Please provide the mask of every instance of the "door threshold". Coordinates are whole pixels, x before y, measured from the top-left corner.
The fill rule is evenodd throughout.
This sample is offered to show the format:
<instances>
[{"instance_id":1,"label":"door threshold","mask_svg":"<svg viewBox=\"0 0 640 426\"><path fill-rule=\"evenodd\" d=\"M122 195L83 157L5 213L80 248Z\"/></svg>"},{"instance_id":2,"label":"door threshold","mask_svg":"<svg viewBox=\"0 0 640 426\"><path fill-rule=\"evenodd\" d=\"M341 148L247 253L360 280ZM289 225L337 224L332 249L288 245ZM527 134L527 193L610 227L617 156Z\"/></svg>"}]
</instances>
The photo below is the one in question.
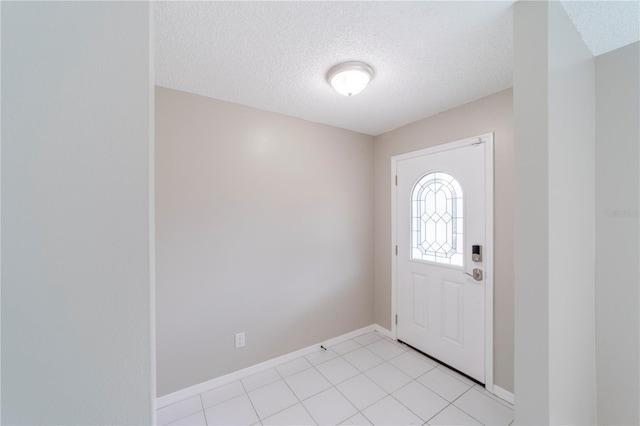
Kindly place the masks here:
<instances>
[{"instance_id":1,"label":"door threshold","mask_svg":"<svg viewBox=\"0 0 640 426\"><path fill-rule=\"evenodd\" d=\"M485 388L485 384L479 381L456 369L434 357L398 339L397 341L402 344L407 346L418 352L428 358L449 369L461 375L475 383Z\"/></svg>"}]
</instances>

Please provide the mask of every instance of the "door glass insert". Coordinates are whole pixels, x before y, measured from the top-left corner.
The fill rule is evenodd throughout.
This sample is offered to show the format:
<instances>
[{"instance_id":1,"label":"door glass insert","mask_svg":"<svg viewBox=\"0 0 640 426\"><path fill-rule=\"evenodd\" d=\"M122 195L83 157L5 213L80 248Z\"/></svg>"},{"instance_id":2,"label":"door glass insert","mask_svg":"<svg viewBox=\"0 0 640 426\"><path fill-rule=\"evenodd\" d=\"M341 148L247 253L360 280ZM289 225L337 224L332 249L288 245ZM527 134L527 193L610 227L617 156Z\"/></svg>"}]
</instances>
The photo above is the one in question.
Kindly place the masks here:
<instances>
[{"instance_id":1,"label":"door glass insert","mask_svg":"<svg viewBox=\"0 0 640 426\"><path fill-rule=\"evenodd\" d=\"M411 212L411 258L421 260L463 267L463 198L461 186L455 178L445 172L433 172L424 176L417 182L412 191L411 201L412 205Z\"/></svg>"}]
</instances>

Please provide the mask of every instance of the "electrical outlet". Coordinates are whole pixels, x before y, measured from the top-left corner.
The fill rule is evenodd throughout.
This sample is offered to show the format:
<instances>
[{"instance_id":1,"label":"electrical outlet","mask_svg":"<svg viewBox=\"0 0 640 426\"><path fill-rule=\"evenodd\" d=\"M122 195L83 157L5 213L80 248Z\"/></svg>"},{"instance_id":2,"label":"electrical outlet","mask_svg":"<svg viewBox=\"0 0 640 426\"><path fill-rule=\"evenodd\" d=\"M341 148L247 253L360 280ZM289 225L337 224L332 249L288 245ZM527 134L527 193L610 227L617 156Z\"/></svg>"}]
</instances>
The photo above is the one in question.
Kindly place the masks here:
<instances>
[{"instance_id":1,"label":"electrical outlet","mask_svg":"<svg viewBox=\"0 0 640 426\"><path fill-rule=\"evenodd\" d=\"M236 349L241 348L245 346L245 333L243 332L239 333L238 332L235 336L235 347Z\"/></svg>"}]
</instances>

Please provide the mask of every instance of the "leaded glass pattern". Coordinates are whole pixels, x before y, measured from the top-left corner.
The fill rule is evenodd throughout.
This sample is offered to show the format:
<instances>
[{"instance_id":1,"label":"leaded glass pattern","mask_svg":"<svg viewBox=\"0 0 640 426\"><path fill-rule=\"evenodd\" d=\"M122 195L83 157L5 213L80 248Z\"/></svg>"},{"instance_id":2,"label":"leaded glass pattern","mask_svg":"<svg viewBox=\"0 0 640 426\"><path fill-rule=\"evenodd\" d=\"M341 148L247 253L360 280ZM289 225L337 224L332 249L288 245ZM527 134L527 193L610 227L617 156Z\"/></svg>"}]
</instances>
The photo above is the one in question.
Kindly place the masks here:
<instances>
[{"instance_id":1,"label":"leaded glass pattern","mask_svg":"<svg viewBox=\"0 0 640 426\"><path fill-rule=\"evenodd\" d=\"M455 178L444 172L433 172L422 177L413 188L411 199L412 204L411 231L411 258L414 259L439 263L455 266L463 266L463 196L461 186Z\"/></svg>"}]
</instances>

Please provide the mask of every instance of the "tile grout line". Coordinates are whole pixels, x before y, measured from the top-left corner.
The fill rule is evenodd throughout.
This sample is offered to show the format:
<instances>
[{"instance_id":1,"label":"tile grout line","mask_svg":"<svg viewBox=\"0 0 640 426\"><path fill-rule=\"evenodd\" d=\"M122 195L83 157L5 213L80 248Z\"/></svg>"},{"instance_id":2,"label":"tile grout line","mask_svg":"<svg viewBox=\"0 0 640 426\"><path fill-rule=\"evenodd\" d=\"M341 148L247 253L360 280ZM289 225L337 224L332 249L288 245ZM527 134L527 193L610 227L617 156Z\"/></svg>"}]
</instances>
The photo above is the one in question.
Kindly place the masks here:
<instances>
[{"instance_id":1,"label":"tile grout line","mask_svg":"<svg viewBox=\"0 0 640 426\"><path fill-rule=\"evenodd\" d=\"M315 422L316 421L306 408L303 403L305 401L335 386L328 381L325 376L310 363L310 367L304 369L298 372L291 375L290 377L303 372L311 369L315 369L331 386L328 388L316 393L311 395L304 399L300 399L287 382L285 377L274 367L281 378L281 379L293 394L298 402L290 406L284 408L268 416L263 419L258 416L261 421L267 419L288 409L300 403L305 410ZM256 390L269 385L268 384L255 389ZM270 383L270 384L277 383L277 381ZM332 358L332 360L337 358L340 357ZM328 360L327 362L332 361ZM319 365L323 363L317 364Z\"/></svg>"},{"instance_id":2,"label":"tile grout line","mask_svg":"<svg viewBox=\"0 0 640 426\"><path fill-rule=\"evenodd\" d=\"M333 386L336 390L342 397L346 399L351 406L356 409L356 414L350 416L345 419L340 423L344 423L344 421L345 421L358 414L360 414L372 424L373 424L361 411L358 407L356 407L352 401L345 395L343 394L337 386L339 384L344 383L349 380L356 377L361 374L364 374L364 372L358 370L359 374L343 381ZM350 364L346 358L345 360L346 362ZM353 366L353 367L357 369L357 367Z\"/></svg>"},{"instance_id":3,"label":"tile grout line","mask_svg":"<svg viewBox=\"0 0 640 426\"><path fill-rule=\"evenodd\" d=\"M191 413L190 413L173 420L171 422L161 425L156 425L159 426L167 426L192 415L197 413L200 411L196 411ZM191 398L187 398L187 399L179 401L162 408L165 408L182 402ZM201 407L203 407L202 401L200 397L200 394L198 394L198 399L199 397ZM202 408L203 415L204 417L204 408ZM205 417L205 424L206 422L206 415ZM160 410L158 409L157 408L156 412ZM157 424L157 419L156 422Z\"/></svg>"},{"instance_id":4,"label":"tile grout line","mask_svg":"<svg viewBox=\"0 0 640 426\"><path fill-rule=\"evenodd\" d=\"M294 392L286 381L283 375L278 371L276 367L272 368L274 369L280 378L294 396L294 397L298 402L284 408L264 418L260 417L257 413L257 411L256 410L256 414L261 424L262 424L262 421L267 419L288 409L296 405L301 402L297 395ZM274 382L272 383L278 383L276 382L278 381Z\"/></svg>"},{"instance_id":5,"label":"tile grout line","mask_svg":"<svg viewBox=\"0 0 640 426\"><path fill-rule=\"evenodd\" d=\"M386 360L380 357L374 353L374 355L378 356L382 361L382 362L364 371L361 371L360 374L362 374L370 380L378 387L384 391L386 395L379 399L373 402L361 410L358 410L358 413L362 415L366 420L373 424L373 422L362 412L384 399L390 397L397 401L401 405L415 415L420 419L423 420L421 417L400 401L393 395L393 392L388 392L369 377L365 373L383 364L388 364L399 371L403 374L407 375L411 380L407 383L394 391L395 392L407 386L411 383L418 380L410 376L390 363L390 361L403 355L408 352L405 350L404 352ZM437 367L434 366L426 372L417 377L421 377L429 371L430 371ZM439 395L431 390L434 394ZM423 387L425 385L419 384ZM346 396L344 397L349 400ZM373 342L369 344L376 343ZM373 353L373 351L369 351Z\"/></svg>"},{"instance_id":6,"label":"tile grout line","mask_svg":"<svg viewBox=\"0 0 640 426\"><path fill-rule=\"evenodd\" d=\"M198 393L198 398L199 398L202 409L203 413L205 409L204 407L204 404L202 398L202 393L200 393L199 395Z\"/></svg>"},{"instance_id":7,"label":"tile grout line","mask_svg":"<svg viewBox=\"0 0 640 426\"><path fill-rule=\"evenodd\" d=\"M355 377L361 374L370 380L379 388L383 390L386 394L386 395L368 405L361 410L355 407L359 414L360 414L371 423L374 423L362 412L385 398L390 397L397 401L402 406L418 417L419 419L423 420L423 419L400 401L393 395L393 392L389 392L374 381L364 373L384 364L389 364L390 367L394 368L411 379L409 382L394 391L395 392L407 386L417 379L410 376L390 363L390 361L403 355L408 352L406 351L386 360L365 347L367 346L362 346L383 361L365 370L360 370L346 359L344 360L360 371L358 375L354 376ZM336 389L353 405L347 396L341 393L336 384ZM425 374L429 371L436 367L432 367L431 369L424 373ZM348 379L340 383L348 381ZM369 344L375 343L374 341ZM423 376L421 375L417 377Z\"/></svg>"},{"instance_id":8,"label":"tile grout line","mask_svg":"<svg viewBox=\"0 0 640 426\"><path fill-rule=\"evenodd\" d=\"M350 399L343 394L337 386L361 374L371 380L368 376L366 376L365 372L385 363L389 362L380 357L372 351L366 347L374 343L382 339L377 339L376 341L369 343L369 345L362 345L356 341L355 343L359 344L360 348L355 349L351 351L346 352L343 354L338 354L338 356L329 360L324 362L328 362L338 358L342 358L349 365L358 370L358 374L335 384L329 382L336 391L346 399L348 403L356 409L356 414L350 416L343 420L343 422L358 414L360 414L368 421L372 424L374 423L362 412L365 408L366 409L390 395L386 390L382 388L376 383L372 381L373 383L386 393L386 395L378 400L372 403L361 410L356 407ZM375 355L383 361L377 364L366 370L362 371L346 359L343 356L347 354L356 350L358 350L362 348L366 349ZM320 363L312 366L319 372L321 376L328 380L316 367L324 363ZM329 388L321 392L325 391L331 388ZM401 356L402 354L396 355ZM394 357L390 359L394 359ZM312 397L306 398L308 399Z\"/></svg>"},{"instance_id":9,"label":"tile grout line","mask_svg":"<svg viewBox=\"0 0 640 426\"><path fill-rule=\"evenodd\" d=\"M494 394L490 392L485 388L478 383L473 382L470 388L477 388L478 392L503 406L512 411L514 410L513 404L506 401ZM444 364L438 362L437 368L460 382L465 384L469 384L467 382L460 379L465 379L468 381L472 381L462 376L448 367Z\"/></svg>"},{"instance_id":10,"label":"tile grout line","mask_svg":"<svg viewBox=\"0 0 640 426\"><path fill-rule=\"evenodd\" d=\"M176 422L199 412L201 412L200 411L196 411L196 412L191 413L174 420L169 423L162 425L157 425L160 426L168 426ZM206 422L206 416L204 416L204 411L201 411L203 414L203 415L205 418L205 424Z\"/></svg>"},{"instance_id":11,"label":"tile grout line","mask_svg":"<svg viewBox=\"0 0 640 426\"><path fill-rule=\"evenodd\" d=\"M300 401L301 404L305 410L313 420L316 424L320 424L318 422L309 411L303 402L329 389L335 386L315 367L317 366L312 364L311 368L312 368L331 385L330 387L310 396ZM330 360L324 362L328 362L339 357L341 356L337 357L333 358ZM324 364L319 362L318 366L319 365Z\"/></svg>"},{"instance_id":12,"label":"tile grout line","mask_svg":"<svg viewBox=\"0 0 640 426\"><path fill-rule=\"evenodd\" d=\"M415 378L412 378L412 380L399 388L392 393L388 394L393 398L400 404L408 410L426 423L427 423L429 419L425 420L423 418L408 407L401 401L392 394L402 389L414 382L418 383L419 385L424 387L445 401L450 405L449 401L428 387L417 381L418 378L424 376L430 371L434 369L435 367L422 374ZM430 419L434 417L432 416Z\"/></svg>"},{"instance_id":13,"label":"tile grout line","mask_svg":"<svg viewBox=\"0 0 640 426\"><path fill-rule=\"evenodd\" d=\"M342 355L338 354L338 356L324 362L320 363L316 365L311 364L311 367L294 374L294 375L310 369L314 369L319 375L327 381L330 385L329 387L318 392L302 400L292 391L294 390L289 387L294 395L305 410L314 421L317 425L317 420L313 417L306 407L303 402L308 400L332 388L334 388L341 395L355 408L357 413L361 413L360 412L357 407L355 407L351 401L337 388L337 384L338 385L345 382L358 375L364 373L359 371L357 375L344 380L338 383L334 384L324 375L323 375L321 371L317 369L317 365L321 365L339 358L341 358L350 365L353 365L347 361L349 360L344 359ZM283 381L288 385L285 379L283 377ZM344 420L347 420L354 416L351 416ZM344 353L346 354L353 351L351 351ZM291 408L290 406L285 409ZM286 410L284 409L279 412ZM354 365L353 367L357 369ZM334 353L338 353L334 351Z\"/></svg>"},{"instance_id":14,"label":"tile grout line","mask_svg":"<svg viewBox=\"0 0 640 426\"><path fill-rule=\"evenodd\" d=\"M368 377L365 373L368 371L385 362L383 359L382 363L376 365L367 370L363 371L359 371L359 374L343 381L335 385L334 386L339 393L356 408L358 414L362 414L366 419L372 423L364 414L363 411L381 400L385 398L389 395L389 393ZM386 393L386 395L363 408L364 409L360 409L354 405L352 401L337 388L337 385L344 383L354 378L360 376L358 375L363 375L369 380L376 386ZM354 366L354 368L358 368ZM350 418L354 416L348 417ZM347 361L349 360L344 360Z\"/></svg>"},{"instance_id":15,"label":"tile grout line","mask_svg":"<svg viewBox=\"0 0 640 426\"><path fill-rule=\"evenodd\" d=\"M451 406L453 406L458 409L459 409L457 406L453 405L454 400L455 401L471 389L471 387L464 392L452 401L447 400L448 404L443 408L427 420L426 419L426 423L427 423L445 410ZM460 410L464 413L468 415L470 415L463 410ZM473 416L469 416L472 417L474 420L479 421L476 419ZM482 424L484 423L480 422L478 423Z\"/></svg>"},{"instance_id":16,"label":"tile grout line","mask_svg":"<svg viewBox=\"0 0 640 426\"><path fill-rule=\"evenodd\" d=\"M384 391L386 395L368 405L361 410L354 406L358 414L360 414L372 423L370 419L363 413L363 411L389 396L391 397L401 405L419 418L427 423L443 411L452 405L457 409L482 424L482 422L458 406L454 405L455 402L468 392L475 388L476 384L470 385L467 383L460 380L451 374L448 374L449 377L469 387L457 397L454 400L450 401L443 397L432 389L417 380L435 369L441 370L438 365L431 366L431 368L422 374L414 378L410 376L390 363L390 361L403 355L404 353L387 360L383 359L381 363L375 365L364 371L358 369L360 371L357 375L331 386L334 387L353 407L353 404L350 399L343 394L337 386L359 375L363 375L371 380L365 373L381 365L386 363L412 379L409 382L392 392L388 392L384 389L380 387L377 383L372 382L377 386ZM423 418L408 407L393 394L394 393L407 386L413 382L415 382L424 387L448 403L448 404L432 416L425 420ZM328 388L305 399L306 400L316 395L329 389ZM357 367L351 363L347 359L343 359L348 363L357 369ZM344 357L344 355L340 355L334 359ZM351 416L344 420L348 420ZM493 399L487 396L488 398ZM320 373L323 377L322 373Z\"/></svg>"},{"instance_id":17,"label":"tile grout line","mask_svg":"<svg viewBox=\"0 0 640 426\"><path fill-rule=\"evenodd\" d=\"M329 388L318 393L318 394L332 388L332 387L352 405L356 410L356 412L359 412L358 408L354 406L352 402L337 388L337 384L338 385L347 381L354 377L357 377L357 375L344 380L338 383L334 384L325 376L322 373L322 372L316 369L320 375L326 379L330 384L332 386ZM341 354L337 357L333 359L341 358L350 365L351 365L346 359L345 360ZM347 420L353 416L350 416L343 420L343 423L346 419ZM354 365L353 367L357 369ZM314 417L314 421L316 420ZM314 368L316 367L315 365Z\"/></svg>"},{"instance_id":18,"label":"tile grout line","mask_svg":"<svg viewBox=\"0 0 640 426\"><path fill-rule=\"evenodd\" d=\"M413 414L425 423L429 421L428 420L424 420L423 418L408 407L392 394L390 394L388 395L392 398L411 413Z\"/></svg>"},{"instance_id":19,"label":"tile grout line","mask_svg":"<svg viewBox=\"0 0 640 426\"><path fill-rule=\"evenodd\" d=\"M450 405L454 405L453 406L469 416L470 417L477 421L481 424L485 424L484 423L466 411L460 407L455 405L455 402L459 400L463 396L473 389L473 386L466 391L462 393L462 394L452 401Z\"/></svg>"},{"instance_id":20,"label":"tile grout line","mask_svg":"<svg viewBox=\"0 0 640 426\"><path fill-rule=\"evenodd\" d=\"M176 419L172 420L171 422L167 424L161 426L166 426L176 422L199 412L202 412L205 419L205 423L208 424L206 416L206 410L202 398L202 394L218 388L221 386L207 390L204 392L202 392L197 395L202 409L185 415ZM258 414L253 402L250 397L246 387L242 381L243 378L241 378L236 381L239 382L243 389L244 393L248 398L256 416L261 424L263 419ZM280 378L285 384L293 394L294 396L307 412L306 408L302 402L291 388L286 381L284 376L278 371L277 366L272 368ZM207 408L209 408L220 405L233 399L234 399L239 397L243 395L240 395L221 401ZM278 380L257 387L251 390L251 392L260 389L269 385L277 382ZM338 356L331 359L335 359L341 357L345 354L360 349L356 348L341 355L334 351ZM265 418L266 419L287 409L297 404L293 404L293 405L285 408ZM190 398L186 398L186 399L170 404L167 407L174 405L189 399ZM301 372L306 370L310 368L316 368L313 364L307 360L311 366L311 367L305 369L300 371ZM244 378L254 376L269 369L265 369L250 376ZM305 399L305 400L310 398L324 391L324 390L317 393ZM320 371L316 369L319 374L326 379L326 378ZM365 347L356 341L354 342L360 346L360 348ZM319 365L332 360L328 360L317 364ZM336 387L330 381L331 387ZM306 361L306 355L299 358L304 358ZM349 341L353 341L353 339L351 339L341 343ZM309 413L309 414L313 420L313 416ZM346 363L348 361L345 359ZM326 390L330 388L324 389ZM337 345L332 345L335 346ZM164 408L166 407L161 407Z\"/></svg>"},{"instance_id":21,"label":"tile grout line","mask_svg":"<svg viewBox=\"0 0 640 426\"><path fill-rule=\"evenodd\" d=\"M250 403L258 420L259 423L262 424L262 420L258 414L254 404L250 397L244 384L241 379L239 381L244 391L246 396ZM256 390L260 388L256 388L251 391ZM205 421L206 419L206 414L205 416ZM208 425L208 420L207 423Z\"/></svg>"},{"instance_id":22,"label":"tile grout line","mask_svg":"<svg viewBox=\"0 0 640 426\"><path fill-rule=\"evenodd\" d=\"M474 389L479 384L475 383L469 385L468 381L463 381L456 377L455 372L442 364L438 363L434 365L430 362L430 368L426 371L415 378L408 374L391 363L391 361L408 353L420 360L422 358L417 355L425 356L423 354L415 353L410 348L392 341L384 336L380 336L376 334L377 339L364 346L354 338L338 344L344 344L351 341L357 345L357 347L341 354L332 349L332 351L336 356L330 359L314 364L307 359L307 355L301 357L296 359L304 359L310 366L285 377L277 368L278 366L271 367L279 378L273 382L262 385L255 388L251 392L263 388L280 380L284 382L288 390L293 394L297 402L276 412L263 419L259 416L247 389L242 379L237 379L250 402L254 412L260 423L265 420L293 407L299 403L312 420L317 424L316 420L311 414L304 404L305 401L333 388L348 402L350 406L356 410L356 413L343 420L343 422L359 414L370 423L374 423L362 412L384 399L390 396L404 408L422 420L420 416L408 407L393 394L406 387L414 381L447 402L448 404L425 421L427 423L440 414L452 405L463 413L482 424L478 419L461 408L455 405L456 402L471 390L473 389L484 397L498 404L503 407L513 411L513 408L491 396L486 394L482 389ZM362 375L385 392L383 397L360 409L354 405L352 401L341 392L338 386L358 376ZM470 387L450 402L428 386L421 383L417 380L436 369L448 375L446 376ZM300 399L290 386L286 379L306 371L312 369L329 383L329 387L313 394L304 399ZM376 368L386 364L410 378L411 380L392 392L388 392L369 377L366 373ZM357 374L334 384L318 369L318 366L324 364L340 358L348 365L357 370ZM381 362L362 370L344 356L361 349L365 349L373 355L379 358ZM402 350L402 352L386 360L368 347L380 341L383 340ZM202 395L206 392L201 392L198 396L205 421L208 425ZM197 413L195 412L186 415L175 420L172 423ZM233 397L212 406L218 405L238 397ZM269 370L266 369L253 375L256 375ZM334 345L328 348L329 349L338 345Z\"/></svg>"},{"instance_id":23,"label":"tile grout line","mask_svg":"<svg viewBox=\"0 0 640 426\"><path fill-rule=\"evenodd\" d=\"M464 413L468 415L478 421L479 423L484 424L484 423L466 411L462 408L458 406L454 405L454 407L455 407ZM451 405L465 394L469 392L470 391L475 389L475 386L473 386L470 388L453 401L452 400ZM491 398L476 390L474 391L478 392L482 395L492 400L494 399L492 398ZM509 424L511 424L512 423L514 419L513 418ZM513 409L510 410L513 411ZM497 402L499 401L494 401ZM505 407L508 408L510 407Z\"/></svg>"},{"instance_id":24,"label":"tile grout line","mask_svg":"<svg viewBox=\"0 0 640 426\"><path fill-rule=\"evenodd\" d=\"M356 415L361 412L360 411L353 403L350 399L345 396L337 387L337 385L334 385L335 390L356 410L356 414L349 416L345 419L343 419L341 423L349 419L355 415Z\"/></svg>"},{"instance_id":25,"label":"tile grout line","mask_svg":"<svg viewBox=\"0 0 640 426\"><path fill-rule=\"evenodd\" d=\"M459 407L452 404L465 394L475 387L475 385L470 385L449 374L451 378L470 387L467 389L452 401L449 401L429 387L419 382L418 379L424 376L435 369L439 369L439 365L435 365L424 373L411 380L411 381L397 389L393 392L388 394L401 405L426 423L427 423L447 408L452 405L475 420L482 424L480 421ZM415 382L424 387L448 403L448 404L429 418L425 420L423 418L408 407L393 394L394 393L407 386L413 382ZM389 363L392 367L396 367L388 362L404 354L401 354L384 362ZM400 371L405 374L404 372L398 369Z\"/></svg>"},{"instance_id":26,"label":"tile grout line","mask_svg":"<svg viewBox=\"0 0 640 426\"><path fill-rule=\"evenodd\" d=\"M207 420L205 411L204 407L204 403L202 399L202 394L201 392L198 396L201 404L202 409L202 413L203 417L205 420L205 425L208 425L208 421Z\"/></svg>"},{"instance_id":27,"label":"tile grout line","mask_svg":"<svg viewBox=\"0 0 640 426\"><path fill-rule=\"evenodd\" d=\"M276 368L276 370L281 377L283 381L292 393L298 402L295 404L282 410L277 413L273 414L274 415L286 410L298 404L300 404L314 422L314 423L318 424L316 420L307 409L303 402L294 391L286 380L286 379ZM301 373L315 367L310 363L308 363L312 366L301 371L287 377L289 377ZM309 397L315 396L321 392L319 392Z\"/></svg>"},{"instance_id":28,"label":"tile grout line","mask_svg":"<svg viewBox=\"0 0 640 426\"><path fill-rule=\"evenodd\" d=\"M367 345L362 347L366 349L380 359L381 359L381 362L363 371L358 369L358 368L346 359L344 359L347 363L351 365L355 368L359 370L359 374L351 378L356 377L361 374L370 380L379 388L384 391L386 395L368 405L361 410L354 406L359 414L361 414L368 421L373 424L373 422L362 412L384 399L390 397L397 401L401 405L415 415L420 419L423 420L420 416L413 412L410 408L405 405L394 396L393 392L389 392L385 389L375 382L368 376L364 373L384 364L389 364L389 366L397 370L402 374L404 374L411 379L409 382L394 391L394 393L416 380L418 378L413 378L407 374L390 363L390 361L399 357L403 355L409 351L403 349L403 352L397 355L386 360L366 347L380 340L379 339ZM334 386L338 392L340 392L353 406L353 403L338 389L336 384ZM432 370L437 367L434 366L426 372L424 374ZM343 383L351 379L350 378L337 384ZM434 394L440 396L435 391ZM340 356L344 358L344 354ZM419 384L423 387L425 385ZM423 377L421 375L417 377ZM350 418L354 416L348 417Z\"/></svg>"}]
</instances>

